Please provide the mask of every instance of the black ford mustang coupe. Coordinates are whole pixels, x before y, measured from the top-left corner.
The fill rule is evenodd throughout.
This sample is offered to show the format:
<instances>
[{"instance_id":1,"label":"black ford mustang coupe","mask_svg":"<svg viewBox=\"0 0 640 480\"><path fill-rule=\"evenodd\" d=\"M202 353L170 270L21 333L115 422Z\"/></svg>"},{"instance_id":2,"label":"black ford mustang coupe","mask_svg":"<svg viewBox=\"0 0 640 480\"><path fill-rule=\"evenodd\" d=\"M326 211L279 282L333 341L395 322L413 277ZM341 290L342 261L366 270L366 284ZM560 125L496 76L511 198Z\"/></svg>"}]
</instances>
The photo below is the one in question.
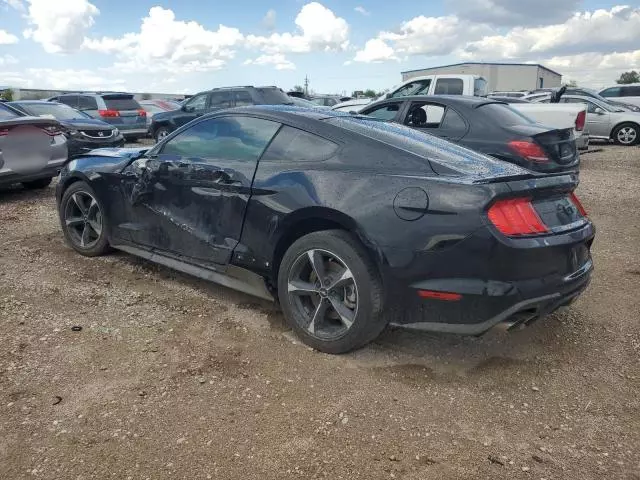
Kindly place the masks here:
<instances>
[{"instance_id":1,"label":"black ford mustang coupe","mask_svg":"<svg viewBox=\"0 0 640 480\"><path fill-rule=\"evenodd\" d=\"M282 106L257 106L221 111L202 117L178 130L150 149L101 149L71 160L62 171L56 193L65 240L78 252L87 256L100 255L112 247L251 294L279 301L288 323L308 345L331 354L349 351L375 339L389 322L417 329L478 335L498 324L525 324L571 302L588 286L592 268L590 249L595 229L574 193L578 181L574 174L537 174L401 125L329 111Z\"/></svg>"}]
</instances>

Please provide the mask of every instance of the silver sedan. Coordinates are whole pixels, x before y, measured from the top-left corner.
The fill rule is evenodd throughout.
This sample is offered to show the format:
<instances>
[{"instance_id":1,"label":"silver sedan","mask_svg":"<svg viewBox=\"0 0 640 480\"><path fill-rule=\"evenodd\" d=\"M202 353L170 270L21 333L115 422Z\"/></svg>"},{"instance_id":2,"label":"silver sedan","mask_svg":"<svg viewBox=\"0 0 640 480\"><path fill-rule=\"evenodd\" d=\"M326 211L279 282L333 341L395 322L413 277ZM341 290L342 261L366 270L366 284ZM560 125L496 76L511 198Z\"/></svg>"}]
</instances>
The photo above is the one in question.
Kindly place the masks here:
<instances>
[{"instance_id":1,"label":"silver sedan","mask_svg":"<svg viewBox=\"0 0 640 480\"><path fill-rule=\"evenodd\" d=\"M566 94L561 97L560 101L564 103L582 103L587 105L587 128L589 132L590 139L594 140L611 140L620 145L629 146L640 143L640 113L631 111L617 107L590 97ZM549 103L550 96L532 98L531 101L536 102Z\"/></svg>"},{"instance_id":2,"label":"silver sedan","mask_svg":"<svg viewBox=\"0 0 640 480\"><path fill-rule=\"evenodd\" d=\"M59 123L55 120L44 118L24 116L7 106L0 103L0 186L21 183L27 188L44 188L50 184L53 177L57 175L68 156L67 141Z\"/></svg>"}]
</instances>

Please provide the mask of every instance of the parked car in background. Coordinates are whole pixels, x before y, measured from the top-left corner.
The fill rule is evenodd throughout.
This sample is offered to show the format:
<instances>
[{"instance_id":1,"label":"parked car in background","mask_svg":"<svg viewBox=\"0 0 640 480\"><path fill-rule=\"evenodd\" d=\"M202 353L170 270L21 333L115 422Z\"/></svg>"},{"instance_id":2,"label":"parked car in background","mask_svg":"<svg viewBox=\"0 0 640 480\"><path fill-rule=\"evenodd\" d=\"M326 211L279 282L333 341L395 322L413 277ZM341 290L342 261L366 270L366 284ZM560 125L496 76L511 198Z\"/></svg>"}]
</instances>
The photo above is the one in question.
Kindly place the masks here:
<instances>
[{"instance_id":1,"label":"parked car in background","mask_svg":"<svg viewBox=\"0 0 640 480\"><path fill-rule=\"evenodd\" d=\"M329 95L323 96L315 96L308 99L317 106L321 106L332 107L339 103L343 101L342 98L346 98L344 97Z\"/></svg>"},{"instance_id":2,"label":"parked car in background","mask_svg":"<svg viewBox=\"0 0 640 480\"><path fill-rule=\"evenodd\" d=\"M133 94L113 92L107 93L81 93L65 94L50 98L49 101L54 101L65 104L116 127L123 134L126 139L135 140L145 137L147 133L146 112L134 98Z\"/></svg>"},{"instance_id":3,"label":"parked car in background","mask_svg":"<svg viewBox=\"0 0 640 480\"><path fill-rule=\"evenodd\" d=\"M67 159L67 141L59 123L55 119L28 116L0 101L0 186L5 186L21 182L25 188L31 189L46 188Z\"/></svg>"},{"instance_id":4,"label":"parked car in background","mask_svg":"<svg viewBox=\"0 0 640 480\"><path fill-rule=\"evenodd\" d=\"M495 100L504 102L509 104L515 109L537 122L541 124L562 129L572 127L577 148L580 150L584 150L588 149L590 137L588 131L585 127L586 123L587 110L586 105L560 103L558 104L534 103L520 98L498 97L488 97Z\"/></svg>"},{"instance_id":5,"label":"parked car in background","mask_svg":"<svg viewBox=\"0 0 640 480\"><path fill-rule=\"evenodd\" d=\"M296 97L290 97L292 104L295 106L306 108L313 108L326 109L330 107L327 107L318 105L304 98Z\"/></svg>"},{"instance_id":6,"label":"parked car in background","mask_svg":"<svg viewBox=\"0 0 640 480\"><path fill-rule=\"evenodd\" d=\"M444 75L434 75L415 77L408 80L392 88L388 94L378 98L378 100L408 96L421 95L455 95L478 96L486 96L487 82L485 78L477 75L459 74L448 74Z\"/></svg>"},{"instance_id":7,"label":"parked car in background","mask_svg":"<svg viewBox=\"0 0 640 480\"><path fill-rule=\"evenodd\" d=\"M450 141L468 148L537 172L560 172L577 171L579 167L579 158L572 128L558 129L541 125L505 103L481 97L455 96L412 96L408 97L379 101L365 107L359 114L385 120L396 122Z\"/></svg>"},{"instance_id":8,"label":"parked car in background","mask_svg":"<svg viewBox=\"0 0 640 480\"><path fill-rule=\"evenodd\" d=\"M350 112L357 113L368 104L372 103L373 100L370 98L363 98L359 99L354 99L336 104L331 109L335 111L346 112Z\"/></svg>"},{"instance_id":9,"label":"parked car in background","mask_svg":"<svg viewBox=\"0 0 640 480\"><path fill-rule=\"evenodd\" d=\"M115 147L122 147L126 143L122 133L112 125L97 119L61 103L38 100L23 100L8 103L13 107L28 115L36 117L47 117L56 119L60 123L62 131L67 139L68 156L72 157L78 154L87 152L96 148Z\"/></svg>"},{"instance_id":10,"label":"parked car in background","mask_svg":"<svg viewBox=\"0 0 640 480\"><path fill-rule=\"evenodd\" d=\"M640 108L640 83L635 83L633 84L626 84L613 86L602 90L598 93L603 97L611 101L622 102L626 104L632 104Z\"/></svg>"},{"instance_id":11,"label":"parked car in background","mask_svg":"<svg viewBox=\"0 0 640 480\"><path fill-rule=\"evenodd\" d=\"M149 136L151 128L152 118L156 113L162 113L177 110L181 108L181 103L173 101L167 100L143 100L139 102L141 106L146 112L147 125Z\"/></svg>"},{"instance_id":12,"label":"parked car in background","mask_svg":"<svg viewBox=\"0 0 640 480\"><path fill-rule=\"evenodd\" d=\"M274 86L257 87L251 86L230 87L218 88L196 94L184 102L178 110L155 114L152 120L150 128L150 134L158 142L175 130L206 113L221 109L252 105L270 104L281 105L293 105L292 99L279 88Z\"/></svg>"},{"instance_id":13,"label":"parked car in background","mask_svg":"<svg viewBox=\"0 0 640 480\"><path fill-rule=\"evenodd\" d=\"M625 102L619 101L601 96L598 92L592 89L579 87L567 87L564 92L565 95L574 95L594 98L600 102L604 102L614 107L621 108L636 112L640 112L640 106ZM534 102L535 99L544 98L559 90L558 89L539 89L532 92L524 98Z\"/></svg>"},{"instance_id":14,"label":"parked car in background","mask_svg":"<svg viewBox=\"0 0 640 480\"><path fill-rule=\"evenodd\" d=\"M620 145L631 146L640 143L640 113L630 111L590 97L564 94L561 98L561 103L578 103L587 105L587 127L591 139L610 140ZM545 97L538 97L533 101L547 103L550 101L549 95Z\"/></svg>"},{"instance_id":15,"label":"parked car in background","mask_svg":"<svg viewBox=\"0 0 640 480\"><path fill-rule=\"evenodd\" d=\"M61 226L66 240L80 255L95 256L106 252L109 246L268 299L278 299L287 322L307 345L330 354L353 350L375 339L389 322L423 330L478 335L499 324L525 325L571 302L588 286L592 268L590 250L595 230L574 192L578 176L564 174L543 176L400 125L334 112L264 105L213 113L193 122L150 149L101 150L83 156L63 168L56 193ZM498 107L517 116L505 105L488 102L477 109Z\"/></svg>"},{"instance_id":16,"label":"parked car in background","mask_svg":"<svg viewBox=\"0 0 640 480\"><path fill-rule=\"evenodd\" d=\"M531 101L521 97L517 98L518 97L505 97L493 95L489 95L486 97L494 100L511 104L525 103L525 104L529 103L533 103Z\"/></svg>"},{"instance_id":17,"label":"parked car in background","mask_svg":"<svg viewBox=\"0 0 640 480\"><path fill-rule=\"evenodd\" d=\"M488 94L487 97L492 98L500 97L519 98L523 97L530 93L527 91L493 91Z\"/></svg>"}]
</instances>

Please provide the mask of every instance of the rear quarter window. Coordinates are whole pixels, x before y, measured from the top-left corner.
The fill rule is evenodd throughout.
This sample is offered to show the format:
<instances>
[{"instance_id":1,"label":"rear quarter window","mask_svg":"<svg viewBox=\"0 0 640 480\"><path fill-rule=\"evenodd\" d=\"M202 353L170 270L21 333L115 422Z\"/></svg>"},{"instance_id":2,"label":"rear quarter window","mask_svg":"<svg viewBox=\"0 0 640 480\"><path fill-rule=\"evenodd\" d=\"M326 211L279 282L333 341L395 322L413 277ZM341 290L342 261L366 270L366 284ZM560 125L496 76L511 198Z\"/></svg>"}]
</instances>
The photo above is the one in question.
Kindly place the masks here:
<instances>
[{"instance_id":1,"label":"rear quarter window","mask_svg":"<svg viewBox=\"0 0 640 480\"><path fill-rule=\"evenodd\" d=\"M509 126L526 124L526 125L535 123L532 119L523 114L506 104L494 103L479 105L478 110L486 115L500 125L505 125Z\"/></svg>"},{"instance_id":2,"label":"rear quarter window","mask_svg":"<svg viewBox=\"0 0 640 480\"><path fill-rule=\"evenodd\" d=\"M97 102L95 97L81 96L80 96L78 100L78 104L77 108L81 110L97 110L98 108Z\"/></svg>"},{"instance_id":3,"label":"rear quarter window","mask_svg":"<svg viewBox=\"0 0 640 480\"><path fill-rule=\"evenodd\" d=\"M137 110L142 108L135 99L131 98L116 98L102 97L108 110L116 110L120 111L129 110Z\"/></svg>"},{"instance_id":4,"label":"rear quarter window","mask_svg":"<svg viewBox=\"0 0 640 480\"><path fill-rule=\"evenodd\" d=\"M287 126L283 126L262 157L260 161L281 162L318 162L326 160L335 154L339 147L335 143L305 131Z\"/></svg>"},{"instance_id":5,"label":"rear quarter window","mask_svg":"<svg viewBox=\"0 0 640 480\"><path fill-rule=\"evenodd\" d=\"M5 106L0 103L0 120L9 120L21 116L9 108Z\"/></svg>"},{"instance_id":6,"label":"rear quarter window","mask_svg":"<svg viewBox=\"0 0 640 480\"><path fill-rule=\"evenodd\" d=\"M621 87L622 95L622 97L640 97L640 86L624 86L626 87Z\"/></svg>"},{"instance_id":7,"label":"rear quarter window","mask_svg":"<svg viewBox=\"0 0 640 480\"><path fill-rule=\"evenodd\" d=\"M439 95L462 95L464 91L464 83L462 79L452 78L446 78L442 79L437 79L434 94Z\"/></svg>"}]
</instances>

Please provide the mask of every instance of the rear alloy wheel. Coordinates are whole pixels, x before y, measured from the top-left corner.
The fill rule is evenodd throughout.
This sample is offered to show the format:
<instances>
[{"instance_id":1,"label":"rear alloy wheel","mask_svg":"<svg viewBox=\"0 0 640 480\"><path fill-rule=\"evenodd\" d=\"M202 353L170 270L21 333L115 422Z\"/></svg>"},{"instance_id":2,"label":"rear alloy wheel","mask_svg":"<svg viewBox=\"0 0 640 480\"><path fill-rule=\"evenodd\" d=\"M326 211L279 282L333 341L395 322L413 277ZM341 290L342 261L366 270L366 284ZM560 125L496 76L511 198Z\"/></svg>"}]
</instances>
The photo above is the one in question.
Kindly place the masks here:
<instances>
[{"instance_id":1,"label":"rear alloy wheel","mask_svg":"<svg viewBox=\"0 0 640 480\"><path fill-rule=\"evenodd\" d=\"M616 127L612 135L613 139L615 143L620 145L629 146L636 145L640 140L640 126L636 124L630 123L625 123Z\"/></svg>"},{"instance_id":2,"label":"rear alloy wheel","mask_svg":"<svg viewBox=\"0 0 640 480\"><path fill-rule=\"evenodd\" d=\"M171 133L168 127L160 127L156 130L155 135L155 137L156 143L161 141L167 136Z\"/></svg>"},{"instance_id":3,"label":"rear alloy wheel","mask_svg":"<svg viewBox=\"0 0 640 480\"><path fill-rule=\"evenodd\" d=\"M42 189L47 187L51 184L52 180L51 176L46 178L39 179L37 180L27 181L22 183L23 187L27 189Z\"/></svg>"},{"instance_id":4,"label":"rear alloy wheel","mask_svg":"<svg viewBox=\"0 0 640 480\"><path fill-rule=\"evenodd\" d=\"M102 208L90 186L84 182L78 182L71 185L64 193L59 209L59 214L62 228L66 241L79 253L86 256L98 256L108 251L109 247L106 230L105 219Z\"/></svg>"},{"instance_id":5,"label":"rear alloy wheel","mask_svg":"<svg viewBox=\"0 0 640 480\"><path fill-rule=\"evenodd\" d=\"M318 350L329 353L343 353L360 347L376 338L387 324L382 315L382 287L375 267L358 241L346 232L338 230L310 233L297 241L286 252L280 267L278 284L279 298L287 321L305 343Z\"/></svg>"}]
</instances>

